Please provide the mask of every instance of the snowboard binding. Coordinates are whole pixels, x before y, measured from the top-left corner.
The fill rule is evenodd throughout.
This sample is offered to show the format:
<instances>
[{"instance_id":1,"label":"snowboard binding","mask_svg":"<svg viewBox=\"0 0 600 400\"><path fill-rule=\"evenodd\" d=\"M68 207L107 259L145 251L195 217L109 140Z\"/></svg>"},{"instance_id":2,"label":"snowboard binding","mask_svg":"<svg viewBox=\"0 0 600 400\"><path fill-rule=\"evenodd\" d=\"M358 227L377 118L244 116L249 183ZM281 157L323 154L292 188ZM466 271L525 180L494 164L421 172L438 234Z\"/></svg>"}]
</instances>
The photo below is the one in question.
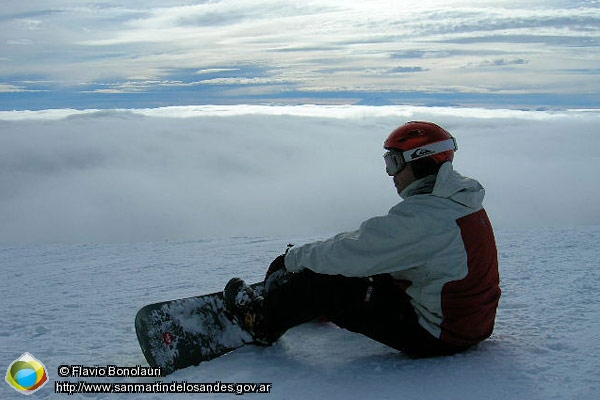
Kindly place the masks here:
<instances>
[{"instance_id":1,"label":"snowboard binding","mask_svg":"<svg viewBox=\"0 0 600 400\"><path fill-rule=\"evenodd\" d=\"M270 345L273 341L268 339L266 332L266 326L264 316L262 311L264 298L248 285L241 278L232 278L227 284L223 293L224 306L226 311L237 324L252 336L257 344Z\"/></svg>"}]
</instances>

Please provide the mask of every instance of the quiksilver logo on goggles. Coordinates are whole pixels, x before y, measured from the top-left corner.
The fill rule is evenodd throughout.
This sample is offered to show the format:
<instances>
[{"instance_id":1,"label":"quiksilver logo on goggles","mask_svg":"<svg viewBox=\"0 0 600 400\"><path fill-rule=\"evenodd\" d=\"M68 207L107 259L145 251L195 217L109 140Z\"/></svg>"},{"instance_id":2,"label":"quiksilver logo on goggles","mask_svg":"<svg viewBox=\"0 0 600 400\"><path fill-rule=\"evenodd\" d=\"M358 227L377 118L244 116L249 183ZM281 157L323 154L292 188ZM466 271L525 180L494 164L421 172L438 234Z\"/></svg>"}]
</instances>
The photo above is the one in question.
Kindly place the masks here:
<instances>
[{"instance_id":1,"label":"quiksilver logo on goggles","mask_svg":"<svg viewBox=\"0 0 600 400\"><path fill-rule=\"evenodd\" d=\"M431 150L422 148L417 148L410 156L411 160L412 160L430 155L436 154L435 153L435 152Z\"/></svg>"}]
</instances>

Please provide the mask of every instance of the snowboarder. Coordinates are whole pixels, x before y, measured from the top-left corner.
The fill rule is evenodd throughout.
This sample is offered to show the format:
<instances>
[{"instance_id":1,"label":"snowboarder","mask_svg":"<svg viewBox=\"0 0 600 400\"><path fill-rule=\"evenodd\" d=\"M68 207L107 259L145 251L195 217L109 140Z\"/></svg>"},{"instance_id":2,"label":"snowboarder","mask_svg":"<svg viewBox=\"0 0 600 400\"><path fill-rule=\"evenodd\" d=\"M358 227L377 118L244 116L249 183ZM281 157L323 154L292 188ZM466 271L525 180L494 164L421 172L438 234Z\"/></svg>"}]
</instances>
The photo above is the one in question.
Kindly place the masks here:
<instances>
[{"instance_id":1,"label":"snowboarder","mask_svg":"<svg viewBox=\"0 0 600 400\"><path fill-rule=\"evenodd\" d=\"M224 291L225 307L245 329L252 333L257 343L269 344L277 340L287 329L321 316L341 327L364 335L401 351L413 358L449 355L464 351L491 336L500 295L497 253L492 227L482 204L484 189L476 180L462 176L453 169L452 161L457 148L455 139L444 128L429 122L412 121L401 126L392 132L384 143L386 172L391 176L398 193L404 199L384 216L375 217L363 222L358 230L339 234L327 240L290 248L271 263L266 274L264 295L258 295L239 278L231 279Z\"/></svg>"}]
</instances>

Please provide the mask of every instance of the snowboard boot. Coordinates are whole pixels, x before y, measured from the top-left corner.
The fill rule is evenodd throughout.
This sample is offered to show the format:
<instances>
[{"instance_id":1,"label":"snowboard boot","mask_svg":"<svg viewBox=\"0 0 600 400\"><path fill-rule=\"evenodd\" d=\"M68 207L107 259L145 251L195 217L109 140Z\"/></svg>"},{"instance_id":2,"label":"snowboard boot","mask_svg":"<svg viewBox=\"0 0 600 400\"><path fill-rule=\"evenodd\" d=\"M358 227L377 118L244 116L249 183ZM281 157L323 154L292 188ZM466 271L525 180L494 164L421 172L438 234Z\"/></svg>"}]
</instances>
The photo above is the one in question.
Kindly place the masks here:
<instances>
[{"instance_id":1,"label":"snowboard boot","mask_svg":"<svg viewBox=\"0 0 600 400\"><path fill-rule=\"evenodd\" d=\"M270 345L273 341L268 338L265 331L265 321L262 313L263 297L258 294L240 278L232 278L227 284L223 292L225 309L244 330L251 334L256 343L264 345Z\"/></svg>"}]
</instances>

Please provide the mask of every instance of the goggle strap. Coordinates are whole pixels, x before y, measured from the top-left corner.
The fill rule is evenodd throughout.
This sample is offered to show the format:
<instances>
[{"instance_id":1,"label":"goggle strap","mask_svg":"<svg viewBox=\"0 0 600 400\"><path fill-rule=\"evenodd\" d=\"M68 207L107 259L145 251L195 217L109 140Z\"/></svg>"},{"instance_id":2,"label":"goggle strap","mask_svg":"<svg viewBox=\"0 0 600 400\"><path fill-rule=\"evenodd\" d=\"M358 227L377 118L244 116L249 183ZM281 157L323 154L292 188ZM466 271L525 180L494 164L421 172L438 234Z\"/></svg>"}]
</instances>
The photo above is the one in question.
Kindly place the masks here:
<instances>
[{"instance_id":1,"label":"goggle strap","mask_svg":"<svg viewBox=\"0 0 600 400\"><path fill-rule=\"evenodd\" d=\"M456 151L458 149L454 138L453 138L442 141L423 146L418 147L402 153L403 157L406 162L410 162L418 159L430 156L447 151L452 150Z\"/></svg>"}]
</instances>

